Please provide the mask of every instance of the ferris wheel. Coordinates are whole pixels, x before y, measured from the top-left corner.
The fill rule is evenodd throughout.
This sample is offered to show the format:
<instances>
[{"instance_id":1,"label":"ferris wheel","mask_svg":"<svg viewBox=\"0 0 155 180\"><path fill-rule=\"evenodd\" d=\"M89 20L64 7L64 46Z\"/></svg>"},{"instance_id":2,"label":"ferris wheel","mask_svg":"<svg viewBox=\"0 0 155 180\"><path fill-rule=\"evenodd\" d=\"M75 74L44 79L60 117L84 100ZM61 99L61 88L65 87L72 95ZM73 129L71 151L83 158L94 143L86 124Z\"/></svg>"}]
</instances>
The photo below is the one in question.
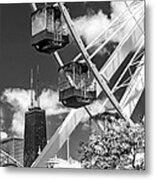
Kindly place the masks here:
<instances>
[{"instance_id":1,"label":"ferris wheel","mask_svg":"<svg viewBox=\"0 0 155 180\"><path fill-rule=\"evenodd\" d=\"M132 115L137 106L139 101L145 90L145 82L144 78L145 66L144 37L144 5L142 1L132 1L128 3L124 1L126 9L122 12L89 44L85 48L85 46L76 28L64 3L46 4L41 8L37 8L37 6L34 2L32 5L34 11L31 16L31 24L32 46L39 52L48 54L54 56L60 67L58 70L59 80L58 84L59 86L59 100L67 107L73 108L64 121L58 130L57 130L36 160L32 165L32 167L45 167L47 161L55 155L61 148L84 116L90 117L98 113L103 112L105 106L110 106L118 113L121 118L130 123L131 127L135 125L132 119ZM106 46L111 39L119 33L128 23L132 25L126 32L119 43L115 47L113 51L107 59L99 71L96 66L91 60L97 55L100 50ZM70 36L73 37L80 52L77 56L68 63L64 65L63 61L58 52L59 51L70 43ZM101 108L94 112L93 109L93 104L104 91L106 98L102 102ZM91 55L88 51L103 35L107 36L105 40L95 50ZM132 42L134 46L132 50L127 48L127 45ZM100 127L94 122L92 122L95 127L100 131L101 131ZM126 17L124 21L120 21L121 17ZM107 33L111 29L115 30L111 33Z\"/></svg>"}]
</instances>

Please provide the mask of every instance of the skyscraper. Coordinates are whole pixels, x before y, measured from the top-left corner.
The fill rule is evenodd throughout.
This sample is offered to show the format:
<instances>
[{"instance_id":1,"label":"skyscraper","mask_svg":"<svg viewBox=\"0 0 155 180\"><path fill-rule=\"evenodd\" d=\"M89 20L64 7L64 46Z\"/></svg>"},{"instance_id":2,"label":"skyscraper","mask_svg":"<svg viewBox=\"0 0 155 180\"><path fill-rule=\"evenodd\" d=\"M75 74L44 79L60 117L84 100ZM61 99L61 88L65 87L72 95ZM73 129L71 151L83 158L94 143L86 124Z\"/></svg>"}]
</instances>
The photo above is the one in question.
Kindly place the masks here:
<instances>
[{"instance_id":1,"label":"skyscraper","mask_svg":"<svg viewBox=\"0 0 155 180\"><path fill-rule=\"evenodd\" d=\"M46 123L45 110L43 110L40 108L39 97L39 78L38 80L39 74L39 65L37 68L37 88L35 89L35 93L34 95L33 92L33 70L31 70L31 77L30 81L31 89L31 106L27 112L25 114L25 123L24 142L24 166L26 167L30 167L35 160L39 154L40 150L41 152L45 146L47 142L46 129ZM35 99L34 100L34 96L35 94Z\"/></svg>"},{"instance_id":2,"label":"skyscraper","mask_svg":"<svg viewBox=\"0 0 155 180\"><path fill-rule=\"evenodd\" d=\"M47 142L46 129L46 124L45 111L43 110L39 107L32 107L34 108L30 108L28 112L25 113L25 123L24 146L24 166L26 167L30 167L35 160L39 154L40 150L41 152L45 146Z\"/></svg>"}]
</instances>

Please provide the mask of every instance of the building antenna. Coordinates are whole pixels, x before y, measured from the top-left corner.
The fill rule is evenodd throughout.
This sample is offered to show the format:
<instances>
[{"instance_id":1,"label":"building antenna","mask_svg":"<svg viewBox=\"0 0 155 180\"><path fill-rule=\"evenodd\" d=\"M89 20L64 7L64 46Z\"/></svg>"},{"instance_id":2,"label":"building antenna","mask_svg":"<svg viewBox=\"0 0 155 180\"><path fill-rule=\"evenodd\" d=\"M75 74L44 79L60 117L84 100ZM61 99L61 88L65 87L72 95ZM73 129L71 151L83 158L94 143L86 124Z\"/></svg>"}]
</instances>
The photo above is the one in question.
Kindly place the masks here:
<instances>
[{"instance_id":1,"label":"building antenna","mask_svg":"<svg viewBox=\"0 0 155 180\"><path fill-rule=\"evenodd\" d=\"M33 69L31 69L30 76L30 82L31 96L31 108L35 107L34 106L33 92Z\"/></svg>"},{"instance_id":2,"label":"building antenna","mask_svg":"<svg viewBox=\"0 0 155 180\"><path fill-rule=\"evenodd\" d=\"M40 68L38 64L37 67L37 78L36 91L36 96L37 106L40 107L40 97L39 99L40 91L40 80L39 82Z\"/></svg>"}]
</instances>

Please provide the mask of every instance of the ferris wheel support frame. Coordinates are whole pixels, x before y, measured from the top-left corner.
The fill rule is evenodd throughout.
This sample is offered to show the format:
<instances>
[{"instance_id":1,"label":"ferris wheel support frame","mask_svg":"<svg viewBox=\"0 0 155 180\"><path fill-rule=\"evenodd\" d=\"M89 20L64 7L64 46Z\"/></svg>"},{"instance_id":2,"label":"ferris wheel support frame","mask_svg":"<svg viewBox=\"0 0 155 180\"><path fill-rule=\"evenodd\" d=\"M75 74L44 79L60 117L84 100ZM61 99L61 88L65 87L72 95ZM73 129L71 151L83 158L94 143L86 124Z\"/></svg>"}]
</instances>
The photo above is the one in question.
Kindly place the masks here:
<instances>
[{"instance_id":1,"label":"ferris wheel support frame","mask_svg":"<svg viewBox=\"0 0 155 180\"><path fill-rule=\"evenodd\" d=\"M65 141L64 138L65 137L69 136L69 135L72 131L71 129L75 128L80 121L80 119L82 115L82 113L87 112L83 111L81 112L82 109L85 110L82 108L81 108L77 110L79 111L73 109L69 114L69 117L68 115L66 120L65 118L65 121L61 126L56 132L52 138L50 140L49 145L48 143L46 148L45 146L45 149L37 159L32 166L33 167L42 167L46 164L44 164L48 158L50 154L51 157L52 155L57 153L59 148L61 148ZM63 66L63 63L60 56L59 56L58 52L56 52L53 54L57 59L59 61L57 61L60 66L61 61ZM97 126L95 122L91 122L96 126ZM89 111L88 110L87 117L89 113ZM86 49L87 51L87 48ZM105 67L104 68L105 70ZM67 126L68 125L70 126ZM97 128L98 130L98 127Z\"/></svg>"},{"instance_id":2,"label":"ferris wheel support frame","mask_svg":"<svg viewBox=\"0 0 155 180\"><path fill-rule=\"evenodd\" d=\"M93 63L91 62L90 57L87 51L86 51L82 41L76 30L68 12L63 4L64 3L58 2L59 7L62 13L70 31L82 54L89 67L93 73L95 78L107 96L112 104L116 109L122 118L129 122L132 126L133 124L133 123L131 119L125 115L120 105L115 97L108 86L104 78L102 79L97 69Z\"/></svg>"}]
</instances>

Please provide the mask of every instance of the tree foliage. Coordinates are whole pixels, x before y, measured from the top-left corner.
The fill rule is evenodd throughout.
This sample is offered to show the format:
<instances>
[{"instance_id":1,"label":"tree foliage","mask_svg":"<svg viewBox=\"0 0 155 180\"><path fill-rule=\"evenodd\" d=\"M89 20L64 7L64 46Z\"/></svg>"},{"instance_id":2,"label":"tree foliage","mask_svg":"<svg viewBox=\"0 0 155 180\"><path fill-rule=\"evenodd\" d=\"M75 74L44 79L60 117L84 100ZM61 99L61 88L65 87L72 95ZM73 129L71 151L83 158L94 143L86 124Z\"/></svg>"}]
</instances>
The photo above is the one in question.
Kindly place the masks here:
<instances>
[{"instance_id":1,"label":"tree foliage","mask_svg":"<svg viewBox=\"0 0 155 180\"><path fill-rule=\"evenodd\" d=\"M145 134L144 125L142 124L135 125L134 127L131 127L129 123L126 122L115 114L103 113L92 118L97 123L100 121L102 124L103 129L101 135L95 132L91 134L87 143L81 142L79 150L80 158L81 163L84 168L103 169L136 169L138 170L145 169L144 153L145 149Z\"/></svg>"}]
</instances>

